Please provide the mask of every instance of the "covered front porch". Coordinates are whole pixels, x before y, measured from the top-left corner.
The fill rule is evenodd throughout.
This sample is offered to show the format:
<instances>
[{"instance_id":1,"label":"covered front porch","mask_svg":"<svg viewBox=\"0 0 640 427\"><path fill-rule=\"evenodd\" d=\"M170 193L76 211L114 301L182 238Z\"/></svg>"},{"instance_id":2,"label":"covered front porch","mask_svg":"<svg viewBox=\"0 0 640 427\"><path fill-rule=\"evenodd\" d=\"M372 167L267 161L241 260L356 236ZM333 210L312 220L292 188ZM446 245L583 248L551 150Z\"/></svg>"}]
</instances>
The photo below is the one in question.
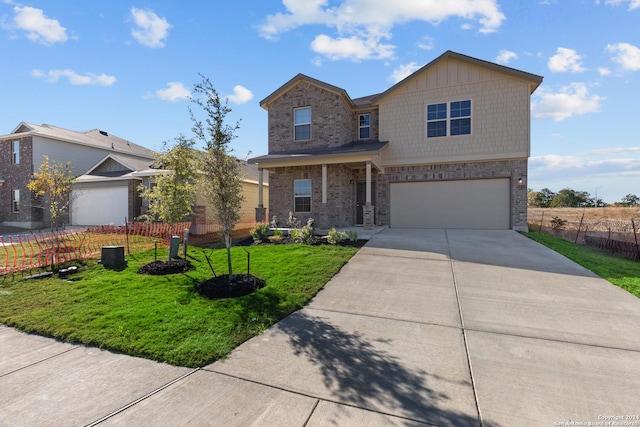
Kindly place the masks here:
<instances>
[{"instance_id":1,"label":"covered front porch","mask_svg":"<svg viewBox=\"0 0 640 427\"><path fill-rule=\"evenodd\" d=\"M283 219L291 212L301 219L314 218L318 227L340 227L358 225L368 228L375 226L375 176L384 172L381 161L381 151L386 147L386 142L372 142L364 143L356 142L339 147L290 152L280 152L254 158L248 161L258 165L259 171L258 199L259 203L256 209L256 222L268 222L274 215ZM295 205L294 184L295 180L308 180L310 189L308 211L297 210ZM270 210L268 218L263 199L263 174L266 169L270 174Z\"/></svg>"}]
</instances>

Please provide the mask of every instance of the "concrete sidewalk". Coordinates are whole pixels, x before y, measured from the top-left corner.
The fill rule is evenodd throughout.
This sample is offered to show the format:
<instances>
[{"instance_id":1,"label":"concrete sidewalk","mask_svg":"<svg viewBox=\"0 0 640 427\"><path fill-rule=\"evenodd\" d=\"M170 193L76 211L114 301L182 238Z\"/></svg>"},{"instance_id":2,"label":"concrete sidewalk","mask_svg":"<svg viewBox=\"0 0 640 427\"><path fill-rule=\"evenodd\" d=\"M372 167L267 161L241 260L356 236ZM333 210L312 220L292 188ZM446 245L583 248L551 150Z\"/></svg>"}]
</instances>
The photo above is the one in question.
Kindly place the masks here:
<instances>
[{"instance_id":1,"label":"concrete sidewalk","mask_svg":"<svg viewBox=\"0 0 640 427\"><path fill-rule=\"evenodd\" d=\"M422 230L387 229L375 235L305 308L290 316L261 335L243 344L227 359L193 371L19 333L0 326L0 425L214 425L319 426L323 425L552 426L612 421L605 417L640 414L640 300L559 255L512 231Z\"/></svg>"}]
</instances>

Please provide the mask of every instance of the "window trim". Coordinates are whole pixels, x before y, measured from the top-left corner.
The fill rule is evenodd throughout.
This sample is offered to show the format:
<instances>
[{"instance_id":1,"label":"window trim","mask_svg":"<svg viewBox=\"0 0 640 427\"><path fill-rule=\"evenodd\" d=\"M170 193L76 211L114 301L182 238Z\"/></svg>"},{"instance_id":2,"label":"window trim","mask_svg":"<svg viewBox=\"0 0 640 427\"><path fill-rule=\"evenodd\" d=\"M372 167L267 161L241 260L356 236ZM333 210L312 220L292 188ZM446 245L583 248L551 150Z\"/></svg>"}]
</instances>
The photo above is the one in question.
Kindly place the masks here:
<instances>
[{"instance_id":1,"label":"window trim","mask_svg":"<svg viewBox=\"0 0 640 427\"><path fill-rule=\"evenodd\" d=\"M435 102L427 104L425 110L425 117L426 121L425 132L425 138L428 139L447 137L469 136L473 134L473 100L470 98L451 101L441 102ZM452 104L457 103L462 103L465 102L469 102L469 115L456 115L456 117L452 117ZM469 123L469 132L452 134L452 123L459 123L467 120ZM442 129L435 129L438 134L430 136L430 125L435 123L445 123L444 134L442 134ZM436 111L431 114L437 114L435 118L429 119L429 107L436 106ZM447 107L443 114L442 110L438 110L437 107L443 105Z\"/></svg>"},{"instance_id":2,"label":"window trim","mask_svg":"<svg viewBox=\"0 0 640 427\"><path fill-rule=\"evenodd\" d=\"M14 164L20 164L20 140L13 140L11 144L11 163Z\"/></svg>"},{"instance_id":3,"label":"window trim","mask_svg":"<svg viewBox=\"0 0 640 427\"><path fill-rule=\"evenodd\" d=\"M293 181L293 198L294 196L293 205L293 213L312 213L312 179L297 179ZM302 182L307 180L309 183L309 195L305 194L299 195L296 194L296 182ZM309 198L309 210L297 210L297 205L296 201L301 198Z\"/></svg>"},{"instance_id":4,"label":"window trim","mask_svg":"<svg viewBox=\"0 0 640 427\"><path fill-rule=\"evenodd\" d=\"M310 141L312 138L312 125L311 127L312 110L311 106L306 106L304 107L300 107L294 108L293 119L293 139L295 142L306 141ZM304 122L296 123L296 111L305 110L309 110L309 122ZM309 137L304 139L298 139L296 129L300 126L308 126L309 130Z\"/></svg>"},{"instance_id":5,"label":"window trim","mask_svg":"<svg viewBox=\"0 0 640 427\"><path fill-rule=\"evenodd\" d=\"M12 203L11 202L12 209L12 213L19 213L20 211L20 190L18 189L13 189L11 193Z\"/></svg>"},{"instance_id":6,"label":"window trim","mask_svg":"<svg viewBox=\"0 0 640 427\"><path fill-rule=\"evenodd\" d=\"M371 139L371 113L363 113L358 115L358 140L367 140ZM368 116L367 125L361 125L361 120L363 116ZM361 133L363 129L368 129L368 136L363 138Z\"/></svg>"}]
</instances>

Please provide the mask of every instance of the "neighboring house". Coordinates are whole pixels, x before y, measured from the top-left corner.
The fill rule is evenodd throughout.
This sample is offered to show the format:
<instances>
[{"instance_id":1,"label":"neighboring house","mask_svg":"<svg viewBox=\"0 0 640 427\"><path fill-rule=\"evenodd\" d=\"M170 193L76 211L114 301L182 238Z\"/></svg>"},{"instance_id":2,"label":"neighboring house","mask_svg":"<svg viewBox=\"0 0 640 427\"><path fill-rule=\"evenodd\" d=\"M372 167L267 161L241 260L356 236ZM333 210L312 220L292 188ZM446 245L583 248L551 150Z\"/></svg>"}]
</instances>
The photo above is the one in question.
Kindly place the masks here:
<instances>
[{"instance_id":1,"label":"neighboring house","mask_svg":"<svg viewBox=\"0 0 640 427\"><path fill-rule=\"evenodd\" d=\"M118 191L110 192L103 189L107 187L119 187L123 184L116 177L126 169L148 168L156 157L153 151L97 129L81 132L69 130L45 124L37 125L22 122L8 135L0 136L0 224L33 229L49 225L49 210L33 197L27 186L34 173L38 171L45 155L52 161L60 163L71 162L72 173L77 176L87 173L96 178L94 184L85 179L75 188L82 187L84 200L91 204L98 202L109 207L122 205L122 201L113 197L124 194ZM72 223L79 223L74 221L74 210L79 211L81 222L86 222L86 214L95 210L93 206L79 205L83 199L74 188L70 215ZM134 204L126 211L129 217L136 215L135 192L130 191L126 198ZM62 218L61 223L69 223L69 218ZM114 212L121 216L122 212L113 208Z\"/></svg>"},{"instance_id":2,"label":"neighboring house","mask_svg":"<svg viewBox=\"0 0 640 427\"><path fill-rule=\"evenodd\" d=\"M261 101L260 105L268 111L268 154L251 159L261 170L268 170L270 179L269 212L259 203L255 219L269 221L274 215L283 222L291 211L302 222L311 217L320 228L383 225L392 227L427 228L526 229L527 189L527 163L530 152L530 96L542 82L543 77L448 51L381 94L352 99L344 89L299 74Z\"/></svg>"}]
</instances>

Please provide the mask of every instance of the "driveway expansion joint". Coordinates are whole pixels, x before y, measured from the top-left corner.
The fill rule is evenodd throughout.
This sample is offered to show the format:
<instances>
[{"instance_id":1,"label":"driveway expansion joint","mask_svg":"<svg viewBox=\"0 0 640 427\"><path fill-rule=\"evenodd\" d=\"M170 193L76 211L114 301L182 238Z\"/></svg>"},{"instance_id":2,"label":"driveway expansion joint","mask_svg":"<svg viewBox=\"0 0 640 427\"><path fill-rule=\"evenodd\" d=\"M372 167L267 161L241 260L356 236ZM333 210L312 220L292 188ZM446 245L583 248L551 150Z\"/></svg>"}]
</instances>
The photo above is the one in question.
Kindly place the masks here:
<instances>
[{"instance_id":1,"label":"driveway expansion joint","mask_svg":"<svg viewBox=\"0 0 640 427\"><path fill-rule=\"evenodd\" d=\"M39 364L50 360L66 354L79 348L82 346L75 346L71 348L51 356L42 359L28 364L12 371L2 374L0 374L0 378L16 373L28 368L35 366Z\"/></svg>"}]
</instances>

